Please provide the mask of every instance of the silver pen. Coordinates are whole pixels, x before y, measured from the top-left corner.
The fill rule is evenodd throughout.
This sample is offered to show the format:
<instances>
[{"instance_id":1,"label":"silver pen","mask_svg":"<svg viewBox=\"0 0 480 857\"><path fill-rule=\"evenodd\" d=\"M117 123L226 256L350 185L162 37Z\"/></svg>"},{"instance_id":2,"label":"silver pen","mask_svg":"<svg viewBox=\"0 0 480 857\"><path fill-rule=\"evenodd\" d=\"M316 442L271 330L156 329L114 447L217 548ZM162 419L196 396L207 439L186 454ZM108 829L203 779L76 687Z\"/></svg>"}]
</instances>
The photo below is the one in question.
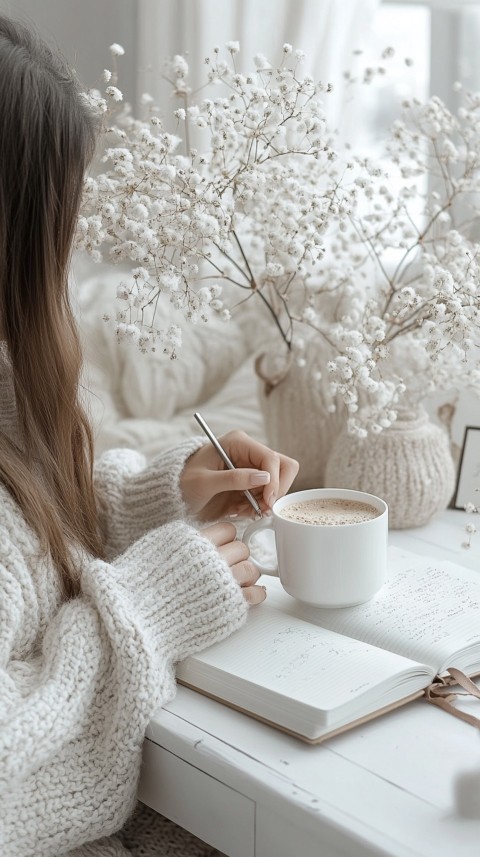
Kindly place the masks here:
<instances>
[{"instance_id":1,"label":"silver pen","mask_svg":"<svg viewBox=\"0 0 480 857\"><path fill-rule=\"evenodd\" d=\"M219 454L228 469L232 470L236 469L235 466L208 425L200 414L197 411L194 415L196 420L212 444ZM243 493L251 505L258 516L262 517L262 512L260 507L254 496L246 489Z\"/></svg>"}]
</instances>

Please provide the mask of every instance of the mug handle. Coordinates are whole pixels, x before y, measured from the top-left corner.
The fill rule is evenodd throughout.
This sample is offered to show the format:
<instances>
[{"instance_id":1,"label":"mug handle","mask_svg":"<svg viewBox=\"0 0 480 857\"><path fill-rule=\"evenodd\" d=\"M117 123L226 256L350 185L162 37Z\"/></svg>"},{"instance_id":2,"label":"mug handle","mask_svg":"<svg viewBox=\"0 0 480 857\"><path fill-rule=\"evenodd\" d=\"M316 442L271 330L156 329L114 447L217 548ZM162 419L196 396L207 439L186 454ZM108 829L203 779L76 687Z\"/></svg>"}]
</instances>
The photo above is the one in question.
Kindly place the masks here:
<instances>
[{"instance_id":1,"label":"mug handle","mask_svg":"<svg viewBox=\"0 0 480 857\"><path fill-rule=\"evenodd\" d=\"M272 518L267 517L254 522L247 527L242 536L242 540L248 547L251 536L255 533L264 530L274 530ZM268 566L264 564L252 557L252 561L261 573L274 576L278 576L278 569L276 564Z\"/></svg>"}]
</instances>

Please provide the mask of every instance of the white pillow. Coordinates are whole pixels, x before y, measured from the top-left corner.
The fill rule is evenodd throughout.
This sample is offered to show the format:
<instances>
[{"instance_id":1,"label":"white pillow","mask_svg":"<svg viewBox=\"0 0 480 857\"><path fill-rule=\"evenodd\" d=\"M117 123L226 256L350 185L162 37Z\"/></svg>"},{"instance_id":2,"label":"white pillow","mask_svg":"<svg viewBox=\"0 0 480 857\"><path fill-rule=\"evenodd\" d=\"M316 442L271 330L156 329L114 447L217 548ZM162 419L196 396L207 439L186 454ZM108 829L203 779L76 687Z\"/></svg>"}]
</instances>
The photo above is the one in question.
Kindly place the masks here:
<instances>
[{"instance_id":1,"label":"white pillow","mask_svg":"<svg viewBox=\"0 0 480 857\"><path fill-rule=\"evenodd\" d=\"M98 274L89 277L77 285L77 310L85 357L85 382L87 402L97 431L97 451L117 445L151 449L164 435L161 424L170 423L177 413L184 417L217 394L249 355L249 347L241 323L234 318L226 322L217 317L191 325L171 305L166 296L161 296L158 310L162 328L173 322L180 324L183 331L183 344L177 359L171 360L161 352L143 354L130 342L117 342L113 322L103 321L104 313L115 318L117 285L123 273L114 267L105 270L102 265ZM186 436L197 433L189 420L185 428ZM256 382L251 369L253 395Z\"/></svg>"}]
</instances>

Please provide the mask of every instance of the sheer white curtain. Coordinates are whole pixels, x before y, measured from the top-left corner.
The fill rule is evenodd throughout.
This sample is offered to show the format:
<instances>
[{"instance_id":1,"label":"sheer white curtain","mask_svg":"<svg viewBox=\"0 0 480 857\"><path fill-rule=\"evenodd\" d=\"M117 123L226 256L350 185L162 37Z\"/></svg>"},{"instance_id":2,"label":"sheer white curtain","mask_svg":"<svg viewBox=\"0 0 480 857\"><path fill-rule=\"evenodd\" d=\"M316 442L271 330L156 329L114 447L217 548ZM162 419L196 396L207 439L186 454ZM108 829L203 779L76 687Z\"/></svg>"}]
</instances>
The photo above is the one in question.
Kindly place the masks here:
<instances>
[{"instance_id":1,"label":"sheer white curtain","mask_svg":"<svg viewBox=\"0 0 480 857\"><path fill-rule=\"evenodd\" d=\"M168 111L168 88L161 79L163 59L174 54L187 54L191 73L190 79L195 88L205 80L204 59L216 45L222 48L227 41L239 40L241 48L237 64L238 71L252 70L254 54L263 53L273 64L281 59L283 43L287 42L306 53L304 71L325 82L333 82L338 91L327 107L331 120L337 124L342 116L342 73L355 62L354 52L367 46L373 16L381 0L138 0L137 8L138 58L138 95L148 91L163 110ZM349 113L355 105L349 104Z\"/></svg>"}]
</instances>

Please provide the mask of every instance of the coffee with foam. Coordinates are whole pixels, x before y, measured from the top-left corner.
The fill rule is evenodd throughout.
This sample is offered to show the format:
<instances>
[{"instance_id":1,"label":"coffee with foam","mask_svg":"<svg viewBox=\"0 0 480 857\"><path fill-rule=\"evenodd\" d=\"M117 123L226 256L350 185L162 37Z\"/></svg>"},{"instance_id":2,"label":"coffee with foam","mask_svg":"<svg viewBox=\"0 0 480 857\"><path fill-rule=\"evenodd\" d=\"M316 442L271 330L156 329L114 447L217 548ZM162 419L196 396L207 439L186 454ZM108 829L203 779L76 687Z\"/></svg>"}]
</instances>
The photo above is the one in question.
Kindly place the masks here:
<instances>
[{"instance_id":1,"label":"coffee with foam","mask_svg":"<svg viewBox=\"0 0 480 857\"><path fill-rule=\"evenodd\" d=\"M281 517L299 523L322 526L337 526L362 523L378 517L381 513L376 507L368 503L344 498L313 498L294 502L282 508L278 513Z\"/></svg>"}]
</instances>

